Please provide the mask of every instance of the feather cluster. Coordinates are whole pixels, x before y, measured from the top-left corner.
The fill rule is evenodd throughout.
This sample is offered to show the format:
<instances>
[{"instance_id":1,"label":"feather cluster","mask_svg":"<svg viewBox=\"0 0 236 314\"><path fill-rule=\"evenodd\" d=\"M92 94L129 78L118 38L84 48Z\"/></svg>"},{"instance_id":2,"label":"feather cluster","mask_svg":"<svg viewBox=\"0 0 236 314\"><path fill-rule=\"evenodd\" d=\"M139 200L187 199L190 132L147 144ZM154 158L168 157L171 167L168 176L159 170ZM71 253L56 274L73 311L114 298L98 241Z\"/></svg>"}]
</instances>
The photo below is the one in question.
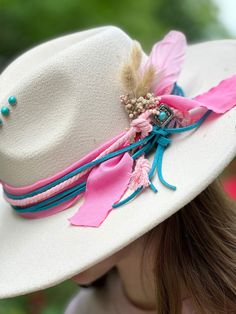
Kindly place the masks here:
<instances>
[{"instance_id":1,"label":"feather cluster","mask_svg":"<svg viewBox=\"0 0 236 314\"><path fill-rule=\"evenodd\" d=\"M157 97L166 94L170 94L173 88L174 84L177 80L184 60L186 44L186 38L181 32L175 31L170 31L163 39L154 45L150 54L146 61L142 62L144 58L141 46L138 41L134 41L126 63L122 66L121 77L122 83L126 94L121 96L121 101L125 106L125 108L131 119L135 118L147 109L154 108L158 109L159 101ZM152 106L147 106L148 103Z\"/></svg>"},{"instance_id":2,"label":"feather cluster","mask_svg":"<svg viewBox=\"0 0 236 314\"><path fill-rule=\"evenodd\" d=\"M124 65L122 69L121 77L123 86L126 92L129 96L133 98L137 98L141 96L145 96L151 89L152 84L155 77L156 73L155 67L151 64L146 67L142 72L141 69L142 55L142 49L140 45L137 41L134 41L131 50L129 57L127 61Z\"/></svg>"}]
</instances>

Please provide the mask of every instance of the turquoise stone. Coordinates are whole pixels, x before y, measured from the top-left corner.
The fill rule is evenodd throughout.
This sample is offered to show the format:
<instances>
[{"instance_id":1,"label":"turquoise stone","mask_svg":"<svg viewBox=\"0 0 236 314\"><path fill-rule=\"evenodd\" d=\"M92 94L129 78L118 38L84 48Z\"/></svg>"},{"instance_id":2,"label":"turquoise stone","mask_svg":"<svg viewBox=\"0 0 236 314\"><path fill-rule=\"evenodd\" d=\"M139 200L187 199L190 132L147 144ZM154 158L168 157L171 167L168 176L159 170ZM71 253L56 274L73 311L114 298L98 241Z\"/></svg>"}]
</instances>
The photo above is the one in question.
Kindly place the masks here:
<instances>
[{"instance_id":1,"label":"turquoise stone","mask_svg":"<svg viewBox=\"0 0 236 314\"><path fill-rule=\"evenodd\" d=\"M10 112L9 108L5 106L4 105L1 109L1 112L3 116L8 116Z\"/></svg>"},{"instance_id":2,"label":"turquoise stone","mask_svg":"<svg viewBox=\"0 0 236 314\"><path fill-rule=\"evenodd\" d=\"M167 115L163 110L161 113L160 111L159 117L158 115L159 120L163 121L166 117Z\"/></svg>"},{"instance_id":3,"label":"turquoise stone","mask_svg":"<svg viewBox=\"0 0 236 314\"><path fill-rule=\"evenodd\" d=\"M15 105L17 102L16 97L14 96L10 96L8 99L9 104L11 105Z\"/></svg>"}]
</instances>

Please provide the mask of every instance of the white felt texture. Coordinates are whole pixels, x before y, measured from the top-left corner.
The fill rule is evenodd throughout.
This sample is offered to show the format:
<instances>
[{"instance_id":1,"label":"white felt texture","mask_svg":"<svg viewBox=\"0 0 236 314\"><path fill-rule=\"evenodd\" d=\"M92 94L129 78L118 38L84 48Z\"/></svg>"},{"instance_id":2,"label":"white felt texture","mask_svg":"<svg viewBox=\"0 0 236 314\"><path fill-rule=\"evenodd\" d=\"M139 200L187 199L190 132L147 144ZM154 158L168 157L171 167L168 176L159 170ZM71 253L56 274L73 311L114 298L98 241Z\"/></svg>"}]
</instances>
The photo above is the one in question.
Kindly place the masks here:
<instances>
[{"instance_id":1,"label":"white felt texture","mask_svg":"<svg viewBox=\"0 0 236 314\"><path fill-rule=\"evenodd\" d=\"M130 51L132 41L126 34L116 27L101 27L53 40L29 51L14 62L3 72L0 78L0 104L7 105L8 96L13 95L17 97L17 105L11 109L10 115L6 118L2 117L4 124L0 131L0 179L14 186L28 185L62 170L129 126L127 114L120 103L119 97L122 92L119 69Z\"/></svg>"},{"instance_id":2,"label":"white felt texture","mask_svg":"<svg viewBox=\"0 0 236 314\"><path fill-rule=\"evenodd\" d=\"M167 182L177 186L177 191L169 190L161 184L155 174L154 183L159 190L156 195L148 188L135 200L112 211L99 228L76 227L69 225L68 218L75 213L82 200L69 209L50 217L33 220L21 219L0 196L0 298L11 297L56 285L95 264L119 250L167 218L195 197L217 177L236 155L236 108L212 120L208 119L197 130L188 132L183 135L172 135L173 141L164 153L163 164L163 175ZM130 50L130 39L121 31L116 28L108 27L93 33L87 40L83 37L82 47L76 44L66 51L54 55L51 61L46 45L39 48L50 60L40 62L39 69L32 70L15 91L19 97L19 105L15 109L1 137L0 148L1 179L6 179L17 184L30 183L31 180L46 174L50 174L80 157L84 147L84 152L100 142L107 136L116 134L116 130L126 125L125 116L119 108L118 98L120 90L117 73L121 59ZM220 40L188 46L187 57L179 82L188 96L194 96L208 89L223 79L236 73L236 40ZM90 116L84 112L85 107L78 108L81 104L95 97L97 101L92 125ZM49 117L40 118L41 110L34 107L37 112L35 118L30 103L30 97L46 110L44 99L47 103ZM32 118L40 131L36 132L32 126ZM76 78L80 77L81 81L72 82L73 71ZM79 119L80 127L75 125L81 114L84 120ZM96 140L93 145L90 138L96 135ZM28 125L19 124L21 117ZM59 89L53 83L56 76ZM73 36L68 41L69 45L74 42ZM90 61L92 53L97 62ZM23 66L16 63L16 67L22 70ZM66 37L61 45L66 47ZM86 70L90 70L89 76L85 75ZM80 92L73 91L76 85ZM104 110L109 117L103 117ZM30 81L37 78L38 83ZM35 59L39 58L35 50ZM67 144L64 138L67 132ZM48 159L44 161L44 152ZM97 70L101 71L102 75L97 74ZM5 86L10 88L10 81ZM40 121L37 125L37 115ZM25 127L28 132L22 132ZM95 67L92 72L91 64ZM38 100L35 93L40 96ZM69 69L69 64L74 67ZM51 43L48 43L50 51Z\"/></svg>"}]
</instances>

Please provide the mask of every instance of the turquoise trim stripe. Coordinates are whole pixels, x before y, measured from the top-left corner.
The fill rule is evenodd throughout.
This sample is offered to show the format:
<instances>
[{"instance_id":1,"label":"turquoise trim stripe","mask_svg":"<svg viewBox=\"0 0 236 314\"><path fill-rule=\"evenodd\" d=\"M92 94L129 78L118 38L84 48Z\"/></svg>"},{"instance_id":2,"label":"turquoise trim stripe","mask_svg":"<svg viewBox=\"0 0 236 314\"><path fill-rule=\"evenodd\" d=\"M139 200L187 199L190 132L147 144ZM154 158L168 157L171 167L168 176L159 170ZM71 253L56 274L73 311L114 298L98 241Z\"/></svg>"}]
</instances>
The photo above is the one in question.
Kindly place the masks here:
<instances>
[{"instance_id":1,"label":"turquoise trim stripe","mask_svg":"<svg viewBox=\"0 0 236 314\"><path fill-rule=\"evenodd\" d=\"M27 207L15 206L11 205L13 209L17 211L22 213L29 212L36 212L46 210L51 208L72 198L80 194L85 191L86 187L86 183L84 181L83 183L77 186L75 186L67 190L57 194L49 198L34 205Z\"/></svg>"}]
</instances>

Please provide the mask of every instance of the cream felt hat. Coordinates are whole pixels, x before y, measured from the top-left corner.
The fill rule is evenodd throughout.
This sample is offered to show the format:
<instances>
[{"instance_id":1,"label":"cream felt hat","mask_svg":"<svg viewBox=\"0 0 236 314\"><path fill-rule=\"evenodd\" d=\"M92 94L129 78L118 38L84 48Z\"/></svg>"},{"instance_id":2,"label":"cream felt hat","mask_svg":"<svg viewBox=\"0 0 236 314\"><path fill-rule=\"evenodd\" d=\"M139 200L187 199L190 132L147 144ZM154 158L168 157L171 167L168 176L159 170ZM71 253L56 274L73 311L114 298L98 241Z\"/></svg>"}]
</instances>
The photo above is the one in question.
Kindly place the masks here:
<instances>
[{"instance_id":1,"label":"cream felt hat","mask_svg":"<svg viewBox=\"0 0 236 314\"><path fill-rule=\"evenodd\" d=\"M0 76L1 125L0 130L0 179L2 184L0 200L0 298L11 297L50 287L70 278L116 252L160 223L193 199L217 177L236 155L236 96L234 90L236 67L236 40L216 40L187 46L184 62L180 51L184 45L184 36L174 31L155 47L149 57L136 45L136 56L133 40L119 28L112 26L104 26L75 33L54 39L33 48L20 56L9 65ZM147 183L144 171L138 178L136 166L136 180L127 188L135 164L127 151L93 166L85 176L87 180L86 192L84 183L73 181L69 187L76 188L79 183L87 203L82 209L84 197L76 193L63 204L59 197L57 206L47 208L23 202L28 198L44 195L44 201L64 190L40 190L43 186L57 187L61 177L89 162L114 144L117 150L109 150L110 154L140 141L140 147L132 145L132 152L138 153L139 166L149 170L156 155L156 150L150 150L145 159L139 152L148 143L153 143L160 129L164 128L163 121L171 122L180 109L183 99L189 99L183 109L184 118L195 105L204 104L206 109L214 111L195 129L168 137L163 133L157 146L167 147L162 162L163 175L166 181L175 185L177 189L171 189L161 184L157 174L152 177L151 189L147 187L132 199L121 206L108 208L111 204L130 196L134 186L140 191L139 179ZM150 65L157 64L164 56L166 62L171 64L169 73L168 65L160 69L161 75L153 74L152 88L158 86L160 95L150 94L142 99L145 109L149 99L157 108L140 111L139 116L134 98L128 99L121 77L127 80L126 84L135 84L134 80L143 75ZM141 76L131 78L126 72L130 70L128 61L132 53L139 62ZM178 85L173 85L172 94L165 84L160 86L167 78L171 80L178 76ZM129 142L127 134L132 127L132 138ZM35 203L44 204L42 199L35 199ZM171 57L170 50L168 45L173 45ZM138 65L134 62L133 66L137 71ZM152 142L144 142L149 137ZM39 192L30 195L35 189ZM126 141L120 141L125 135ZM180 65L175 64L177 58ZM210 93L202 94L210 89ZM183 98L181 87L185 94ZM170 114L170 120L165 120Z\"/></svg>"}]
</instances>

